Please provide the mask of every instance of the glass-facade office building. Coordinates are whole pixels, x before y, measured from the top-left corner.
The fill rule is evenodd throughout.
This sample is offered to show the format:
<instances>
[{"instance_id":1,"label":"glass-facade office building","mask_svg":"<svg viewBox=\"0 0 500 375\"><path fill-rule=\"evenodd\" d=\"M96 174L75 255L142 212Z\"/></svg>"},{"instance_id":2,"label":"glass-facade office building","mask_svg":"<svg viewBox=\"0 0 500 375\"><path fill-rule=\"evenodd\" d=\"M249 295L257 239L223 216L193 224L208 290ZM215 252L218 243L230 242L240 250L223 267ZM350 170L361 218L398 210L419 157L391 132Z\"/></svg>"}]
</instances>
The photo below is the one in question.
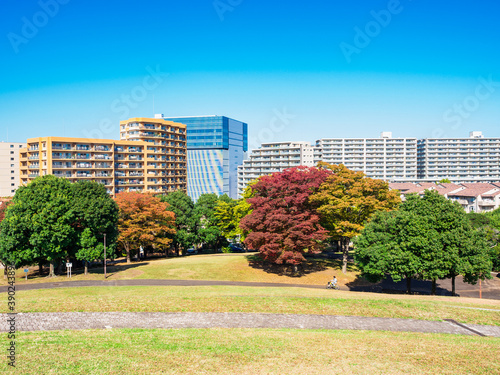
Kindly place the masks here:
<instances>
[{"instance_id":1,"label":"glass-facade office building","mask_svg":"<svg viewBox=\"0 0 500 375\"><path fill-rule=\"evenodd\" d=\"M223 116L202 116L198 117L185 117L163 118L167 120L181 123L187 125L187 187L188 195L196 201L202 193L214 193L219 195L226 194L235 199L238 195L238 166L242 164L245 158L248 146L247 130L248 124Z\"/></svg>"}]
</instances>

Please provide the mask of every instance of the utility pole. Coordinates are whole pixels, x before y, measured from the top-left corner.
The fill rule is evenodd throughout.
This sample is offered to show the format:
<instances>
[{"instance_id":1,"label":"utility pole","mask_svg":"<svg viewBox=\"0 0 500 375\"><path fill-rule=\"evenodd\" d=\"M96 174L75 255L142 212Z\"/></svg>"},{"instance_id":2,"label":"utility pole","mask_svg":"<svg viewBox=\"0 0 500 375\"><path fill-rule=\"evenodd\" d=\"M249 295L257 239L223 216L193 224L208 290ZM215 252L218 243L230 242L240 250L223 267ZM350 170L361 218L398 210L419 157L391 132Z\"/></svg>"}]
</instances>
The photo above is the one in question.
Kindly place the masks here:
<instances>
[{"instance_id":1,"label":"utility pole","mask_svg":"<svg viewBox=\"0 0 500 375\"><path fill-rule=\"evenodd\" d=\"M106 261L106 233L104 233L104 276L105 280L107 278Z\"/></svg>"}]
</instances>

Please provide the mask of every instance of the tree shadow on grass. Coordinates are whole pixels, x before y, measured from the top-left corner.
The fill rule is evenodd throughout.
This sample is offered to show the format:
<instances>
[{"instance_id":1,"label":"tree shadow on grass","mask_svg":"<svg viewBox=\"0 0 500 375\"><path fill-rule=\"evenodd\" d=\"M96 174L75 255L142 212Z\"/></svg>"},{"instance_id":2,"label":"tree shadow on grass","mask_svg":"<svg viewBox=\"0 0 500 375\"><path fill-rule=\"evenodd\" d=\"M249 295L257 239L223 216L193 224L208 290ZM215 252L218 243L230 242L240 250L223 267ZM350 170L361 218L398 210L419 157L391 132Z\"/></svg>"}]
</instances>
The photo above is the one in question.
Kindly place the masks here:
<instances>
[{"instance_id":1,"label":"tree shadow on grass","mask_svg":"<svg viewBox=\"0 0 500 375\"><path fill-rule=\"evenodd\" d=\"M348 287L350 291L395 294L406 294L407 287L406 278L398 282L394 282L390 276L388 276L382 281L375 283L370 282L361 276L359 274L354 281L344 284ZM411 285L412 295L431 295L432 281L418 280L412 279ZM436 295L448 296L452 295L451 291L438 285L436 289Z\"/></svg>"},{"instance_id":2,"label":"tree shadow on grass","mask_svg":"<svg viewBox=\"0 0 500 375\"><path fill-rule=\"evenodd\" d=\"M106 269L108 278L120 272L128 271L127 270L149 265L149 262L133 262L128 264L120 262L112 261L108 261ZM43 268L42 274L40 274L37 266L37 270L28 274L28 280L34 280L44 278L48 278L49 270L48 266ZM104 275L104 267L101 263L101 265L94 265L88 269L88 275ZM73 267L71 273L72 277L82 275L84 275L84 267ZM59 274L56 274L56 277L67 277L67 273L64 269L63 272ZM24 275L22 279L25 279Z\"/></svg>"},{"instance_id":3,"label":"tree shadow on grass","mask_svg":"<svg viewBox=\"0 0 500 375\"><path fill-rule=\"evenodd\" d=\"M342 270L342 259L333 259L309 257L300 265L296 267L292 265L280 265L271 263L263 260L260 254L246 255L250 267L261 270L267 273L282 276L296 277L299 278L306 275L331 269L335 269ZM357 270L353 263L348 262L347 272L352 272Z\"/></svg>"}]
</instances>

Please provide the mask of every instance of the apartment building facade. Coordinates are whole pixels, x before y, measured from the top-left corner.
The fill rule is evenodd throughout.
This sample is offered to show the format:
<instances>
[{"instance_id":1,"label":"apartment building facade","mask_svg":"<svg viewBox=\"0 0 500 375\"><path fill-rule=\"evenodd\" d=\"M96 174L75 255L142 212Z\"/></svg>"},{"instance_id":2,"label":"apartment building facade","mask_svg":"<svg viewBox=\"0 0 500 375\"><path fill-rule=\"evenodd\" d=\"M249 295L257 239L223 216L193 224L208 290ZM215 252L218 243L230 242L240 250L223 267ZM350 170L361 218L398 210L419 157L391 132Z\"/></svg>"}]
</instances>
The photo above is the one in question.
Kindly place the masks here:
<instances>
[{"instance_id":1,"label":"apartment building facade","mask_svg":"<svg viewBox=\"0 0 500 375\"><path fill-rule=\"evenodd\" d=\"M248 124L223 116L165 117L161 115L154 115L157 117L187 125L187 164L188 194L192 199L197 200L201 194L212 193L219 195L225 194L235 199L238 195L238 166L242 164L248 148Z\"/></svg>"},{"instance_id":2,"label":"apartment building facade","mask_svg":"<svg viewBox=\"0 0 500 375\"><path fill-rule=\"evenodd\" d=\"M0 142L0 197L12 197L20 184L20 171L19 167L20 159L20 150L26 147L26 143L8 142Z\"/></svg>"},{"instance_id":3,"label":"apartment building facade","mask_svg":"<svg viewBox=\"0 0 500 375\"><path fill-rule=\"evenodd\" d=\"M321 139L316 142L315 163L322 161L331 164L343 164L351 170L364 172L366 176L376 179L380 179L388 181L413 181L417 179L417 138L392 138L392 132L382 132L380 138L329 138Z\"/></svg>"},{"instance_id":4,"label":"apartment building facade","mask_svg":"<svg viewBox=\"0 0 500 375\"><path fill-rule=\"evenodd\" d=\"M418 141L418 179L425 181L439 181L443 179L448 179L454 182L496 182L500 181L500 138L485 138L481 132L476 131L470 133L469 138L422 139Z\"/></svg>"},{"instance_id":5,"label":"apartment building facade","mask_svg":"<svg viewBox=\"0 0 500 375\"><path fill-rule=\"evenodd\" d=\"M187 191L187 168L186 125L156 118L130 118L132 119L120 122L120 139L123 141L140 142L144 144L144 170L145 175L144 182L146 187L145 191L162 192L169 192L177 190Z\"/></svg>"},{"instance_id":6,"label":"apartment building facade","mask_svg":"<svg viewBox=\"0 0 500 375\"><path fill-rule=\"evenodd\" d=\"M114 140L60 137L43 137L27 139L27 147L20 150L20 182L25 185L37 177L49 174L66 178L73 182L81 180L91 180L103 184L111 196L124 191L139 192L164 193L180 189L186 191L186 168L185 125L145 118L134 118L120 123L121 136L126 139ZM147 128L146 135L140 133ZM150 129L151 124L155 130Z\"/></svg>"},{"instance_id":7,"label":"apartment building facade","mask_svg":"<svg viewBox=\"0 0 500 375\"><path fill-rule=\"evenodd\" d=\"M280 172L288 168L300 166L314 166L314 153L315 149L309 142L279 142L275 143L268 143L262 144L260 148L252 151L249 155L247 160L243 161L243 164L238 167L238 197L242 196L248 183L262 176L276 172Z\"/></svg>"}]
</instances>

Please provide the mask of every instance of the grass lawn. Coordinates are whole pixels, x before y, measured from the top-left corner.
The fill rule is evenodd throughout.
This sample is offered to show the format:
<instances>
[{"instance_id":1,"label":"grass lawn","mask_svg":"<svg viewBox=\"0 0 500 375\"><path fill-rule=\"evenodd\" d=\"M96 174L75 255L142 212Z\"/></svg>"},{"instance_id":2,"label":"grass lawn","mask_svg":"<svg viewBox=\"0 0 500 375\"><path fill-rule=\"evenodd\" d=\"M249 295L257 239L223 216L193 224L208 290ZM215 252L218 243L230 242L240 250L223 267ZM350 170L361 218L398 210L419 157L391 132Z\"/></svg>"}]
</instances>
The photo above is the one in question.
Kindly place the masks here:
<instances>
[{"instance_id":1,"label":"grass lawn","mask_svg":"<svg viewBox=\"0 0 500 375\"><path fill-rule=\"evenodd\" d=\"M205 280L236 281L286 283L317 285L325 285L335 273L341 285L356 279L357 271L352 269L345 275L341 273L341 266L339 261L322 259L315 261L323 269L300 277L294 277L269 273L252 265L251 259L256 255L242 254L217 254L215 255L199 255L175 258L148 260L129 264L119 263L114 266L107 267L108 280L127 279L172 279ZM103 268L90 268L90 275L84 275L82 270L74 270L71 280L64 275L55 278L38 277L35 271L38 267L31 268L26 282L24 278L24 273L22 269L17 271L17 284L44 282L86 280L103 280ZM6 280L1 280L1 285L6 285Z\"/></svg>"},{"instance_id":2,"label":"grass lawn","mask_svg":"<svg viewBox=\"0 0 500 375\"><path fill-rule=\"evenodd\" d=\"M195 374L361 374L500 374L499 348L500 339L454 335L355 331L244 329L114 330L56 331L20 333L17 338L17 373L29 374ZM0 364L0 371L12 373L12 369L7 367L5 358Z\"/></svg>"},{"instance_id":3,"label":"grass lawn","mask_svg":"<svg viewBox=\"0 0 500 375\"><path fill-rule=\"evenodd\" d=\"M249 312L339 315L423 319L424 320L442 320L450 318L465 323L500 325L500 301L437 296L418 296L392 295L373 293L356 293L323 289L247 287L233 286L123 286L119 287L90 287L45 289L16 292L16 312L59 312L82 311L89 312L110 311L181 312ZM0 312L7 312L7 303L1 305ZM6 302L6 292L2 295Z\"/></svg>"}]
</instances>

